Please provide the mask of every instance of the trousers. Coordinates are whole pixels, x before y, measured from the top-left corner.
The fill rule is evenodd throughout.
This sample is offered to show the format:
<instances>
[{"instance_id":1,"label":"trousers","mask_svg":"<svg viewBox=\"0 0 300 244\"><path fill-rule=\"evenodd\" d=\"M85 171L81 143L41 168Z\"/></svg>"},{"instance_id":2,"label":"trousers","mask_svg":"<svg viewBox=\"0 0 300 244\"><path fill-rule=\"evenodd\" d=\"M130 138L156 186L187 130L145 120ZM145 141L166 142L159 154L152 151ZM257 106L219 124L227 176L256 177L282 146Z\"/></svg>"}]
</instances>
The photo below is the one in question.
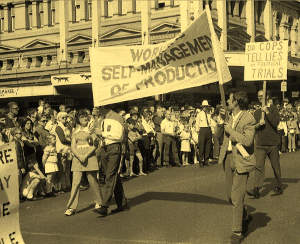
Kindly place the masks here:
<instances>
[{"instance_id":1,"label":"trousers","mask_svg":"<svg viewBox=\"0 0 300 244\"><path fill-rule=\"evenodd\" d=\"M121 157L121 143L115 143L105 146L100 147L100 157L102 172L104 176L104 180L100 186L100 190L102 198L102 205L108 207L113 195L114 195L116 203L118 207L122 207L123 202L125 198L123 187L118 171L119 169Z\"/></svg>"},{"instance_id":2,"label":"trousers","mask_svg":"<svg viewBox=\"0 0 300 244\"><path fill-rule=\"evenodd\" d=\"M225 164L225 180L226 192L227 198L229 202L233 207L233 211L232 230L234 232L243 232L243 218L246 217L244 200L245 198L249 173L240 174L235 170L233 161L232 153L226 155Z\"/></svg>"},{"instance_id":3,"label":"trousers","mask_svg":"<svg viewBox=\"0 0 300 244\"><path fill-rule=\"evenodd\" d=\"M210 127L201 127L199 132L198 141L199 155L199 159L198 159L200 163L204 162L204 164L207 164L210 154L212 146L212 132Z\"/></svg>"},{"instance_id":4,"label":"trousers","mask_svg":"<svg viewBox=\"0 0 300 244\"><path fill-rule=\"evenodd\" d=\"M275 178L275 186L280 187L281 187L282 183L281 180L281 176L280 159L278 146L256 146L255 151L256 160L255 179L254 186L260 188L263 186L264 179L265 165L265 161L267 156L269 157L273 171Z\"/></svg>"}]
</instances>

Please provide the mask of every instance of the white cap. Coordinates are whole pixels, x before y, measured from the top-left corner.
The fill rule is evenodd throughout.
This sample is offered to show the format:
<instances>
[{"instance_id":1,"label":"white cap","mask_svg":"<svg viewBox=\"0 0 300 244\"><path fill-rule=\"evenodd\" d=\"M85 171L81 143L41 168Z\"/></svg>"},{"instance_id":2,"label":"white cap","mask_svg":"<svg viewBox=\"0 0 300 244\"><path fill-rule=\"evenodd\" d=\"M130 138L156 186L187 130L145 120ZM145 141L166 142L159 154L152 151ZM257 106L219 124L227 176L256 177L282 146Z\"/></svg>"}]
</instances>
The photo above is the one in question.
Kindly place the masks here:
<instances>
[{"instance_id":1,"label":"white cap","mask_svg":"<svg viewBox=\"0 0 300 244\"><path fill-rule=\"evenodd\" d=\"M208 101L207 100L203 100L202 102L202 106L209 106Z\"/></svg>"}]
</instances>

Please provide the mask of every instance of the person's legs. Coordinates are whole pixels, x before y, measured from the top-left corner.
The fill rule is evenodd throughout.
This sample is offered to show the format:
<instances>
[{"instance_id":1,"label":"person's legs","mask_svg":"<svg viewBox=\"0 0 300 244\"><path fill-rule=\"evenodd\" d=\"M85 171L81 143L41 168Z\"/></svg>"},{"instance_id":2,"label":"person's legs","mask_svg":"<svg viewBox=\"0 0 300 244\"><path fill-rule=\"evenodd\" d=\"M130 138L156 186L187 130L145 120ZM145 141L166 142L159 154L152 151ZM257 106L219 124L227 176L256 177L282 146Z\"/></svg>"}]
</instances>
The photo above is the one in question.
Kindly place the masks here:
<instances>
[{"instance_id":1,"label":"person's legs","mask_svg":"<svg viewBox=\"0 0 300 244\"><path fill-rule=\"evenodd\" d=\"M289 132L288 135L288 148L289 152L291 152L292 146L292 136Z\"/></svg>"},{"instance_id":2,"label":"person's legs","mask_svg":"<svg viewBox=\"0 0 300 244\"><path fill-rule=\"evenodd\" d=\"M206 128L205 145L205 151L204 160L205 164L208 164L209 159L212 147L212 133L210 128Z\"/></svg>"},{"instance_id":3,"label":"person's legs","mask_svg":"<svg viewBox=\"0 0 300 244\"><path fill-rule=\"evenodd\" d=\"M224 169L225 173L225 178L226 196L229 203L231 203L232 202L231 197L232 187L233 173L231 165L232 165L232 154L230 153L231 154L227 154L225 160L225 165Z\"/></svg>"},{"instance_id":4,"label":"person's legs","mask_svg":"<svg viewBox=\"0 0 300 244\"><path fill-rule=\"evenodd\" d=\"M163 156L164 160L164 166L169 166L170 164L170 151L171 141L171 137L167 135L164 135L164 152Z\"/></svg>"},{"instance_id":5,"label":"person's legs","mask_svg":"<svg viewBox=\"0 0 300 244\"><path fill-rule=\"evenodd\" d=\"M281 175L280 159L279 152L276 146L271 146L268 152L268 156L270 160L272 168L274 173L275 179L275 187L279 187L281 189L282 186Z\"/></svg>"},{"instance_id":6,"label":"person's legs","mask_svg":"<svg viewBox=\"0 0 300 244\"><path fill-rule=\"evenodd\" d=\"M101 162L103 166L105 177L105 184L101 187L102 197L103 206L107 208L108 208L109 204L110 199L111 200L116 184L118 175L118 171L120 162L121 154L121 146L118 144L114 144L112 145L108 145L105 150L102 150L103 154Z\"/></svg>"},{"instance_id":7,"label":"person's legs","mask_svg":"<svg viewBox=\"0 0 300 244\"><path fill-rule=\"evenodd\" d=\"M95 199L95 203L99 205L103 204L102 203L102 198L101 200L99 185L97 179L97 172L95 171L91 171L93 172L87 172L87 176L90 186L94 193Z\"/></svg>"},{"instance_id":8,"label":"person's legs","mask_svg":"<svg viewBox=\"0 0 300 244\"><path fill-rule=\"evenodd\" d=\"M204 163L204 159L205 145L205 129L203 128L201 128L199 132L198 141L198 160L201 165L205 164Z\"/></svg>"},{"instance_id":9,"label":"person's legs","mask_svg":"<svg viewBox=\"0 0 300 244\"><path fill-rule=\"evenodd\" d=\"M214 159L218 159L220 150L219 140L216 134L213 134L213 157Z\"/></svg>"},{"instance_id":10,"label":"person's legs","mask_svg":"<svg viewBox=\"0 0 300 244\"><path fill-rule=\"evenodd\" d=\"M172 147L171 149L175 165L180 166L180 161L178 152L178 148L176 144L176 141L174 137L171 137L171 147Z\"/></svg>"},{"instance_id":11,"label":"person's legs","mask_svg":"<svg viewBox=\"0 0 300 244\"><path fill-rule=\"evenodd\" d=\"M156 159L156 166L161 166L162 164L163 147L163 138L161 133L159 131L156 136L157 143L156 146L156 153L157 151L156 156L157 154Z\"/></svg>"},{"instance_id":12,"label":"person's legs","mask_svg":"<svg viewBox=\"0 0 300 244\"><path fill-rule=\"evenodd\" d=\"M139 162L139 174L137 175L146 175L143 170L143 159L141 154L138 150L136 153L136 157L138 158Z\"/></svg>"},{"instance_id":13,"label":"person's legs","mask_svg":"<svg viewBox=\"0 0 300 244\"><path fill-rule=\"evenodd\" d=\"M234 172L233 176L231 197L233 208L233 215L232 232L241 232L243 231L243 227L242 222L243 224L244 201L248 176L248 173L240 174L236 172Z\"/></svg>"},{"instance_id":14,"label":"person's legs","mask_svg":"<svg viewBox=\"0 0 300 244\"><path fill-rule=\"evenodd\" d=\"M296 136L294 133L292 136L292 151L295 151L296 149Z\"/></svg>"},{"instance_id":15,"label":"person's legs","mask_svg":"<svg viewBox=\"0 0 300 244\"><path fill-rule=\"evenodd\" d=\"M82 172L73 172L73 179L71 191L70 197L67 204L67 208L70 209L76 209L78 205L79 195L80 191L79 190L82 174Z\"/></svg>"},{"instance_id":16,"label":"person's legs","mask_svg":"<svg viewBox=\"0 0 300 244\"><path fill-rule=\"evenodd\" d=\"M264 180L265 165L265 161L267 153L266 149L261 147L256 147L255 149L256 163L255 174L255 178L254 187L259 189L263 186Z\"/></svg>"}]
</instances>

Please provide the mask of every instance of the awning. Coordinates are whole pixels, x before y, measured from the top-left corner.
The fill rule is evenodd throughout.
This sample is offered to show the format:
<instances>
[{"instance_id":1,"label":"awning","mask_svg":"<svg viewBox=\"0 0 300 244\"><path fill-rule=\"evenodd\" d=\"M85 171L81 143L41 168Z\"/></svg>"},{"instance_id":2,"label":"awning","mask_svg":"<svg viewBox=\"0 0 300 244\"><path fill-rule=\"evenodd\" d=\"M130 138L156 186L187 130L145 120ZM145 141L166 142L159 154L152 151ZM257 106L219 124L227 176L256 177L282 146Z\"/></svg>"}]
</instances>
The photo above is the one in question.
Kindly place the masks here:
<instances>
[{"instance_id":1,"label":"awning","mask_svg":"<svg viewBox=\"0 0 300 244\"><path fill-rule=\"evenodd\" d=\"M0 99L12 98L21 97L26 97L41 96L58 95L56 88L50 85L45 85L47 86L37 86L17 87L0 87Z\"/></svg>"}]
</instances>

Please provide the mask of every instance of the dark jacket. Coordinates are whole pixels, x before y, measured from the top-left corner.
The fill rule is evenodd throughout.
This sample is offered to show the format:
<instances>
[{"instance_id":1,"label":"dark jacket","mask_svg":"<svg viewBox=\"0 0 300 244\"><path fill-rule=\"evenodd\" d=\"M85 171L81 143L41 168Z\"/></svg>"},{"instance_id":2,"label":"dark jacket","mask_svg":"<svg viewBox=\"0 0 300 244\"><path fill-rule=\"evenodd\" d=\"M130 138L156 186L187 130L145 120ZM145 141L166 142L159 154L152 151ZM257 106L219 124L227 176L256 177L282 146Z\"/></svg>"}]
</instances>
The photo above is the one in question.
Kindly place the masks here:
<instances>
[{"instance_id":1,"label":"dark jacket","mask_svg":"<svg viewBox=\"0 0 300 244\"><path fill-rule=\"evenodd\" d=\"M265 125L261 126L260 127L256 129L256 146L278 146L280 143L280 136L277 129L278 126L280 121L280 116L276 106L272 105L269 108L269 113L265 115ZM255 111L254 116L255 119L258 124L261 118L262 114L262 113L261 109L259 109Z\"/></svg>"}]
</instances>

